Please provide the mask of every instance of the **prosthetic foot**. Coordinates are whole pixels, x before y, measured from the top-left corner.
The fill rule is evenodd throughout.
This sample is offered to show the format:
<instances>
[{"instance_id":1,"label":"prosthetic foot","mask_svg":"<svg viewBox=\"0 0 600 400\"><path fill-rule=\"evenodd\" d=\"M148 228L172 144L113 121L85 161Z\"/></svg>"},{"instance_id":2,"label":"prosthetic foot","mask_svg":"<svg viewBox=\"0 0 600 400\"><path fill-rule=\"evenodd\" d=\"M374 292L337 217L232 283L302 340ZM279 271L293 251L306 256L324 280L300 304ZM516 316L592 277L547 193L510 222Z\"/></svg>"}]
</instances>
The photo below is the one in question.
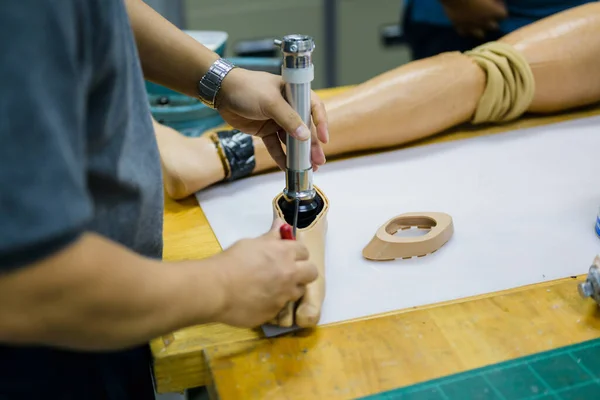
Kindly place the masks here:
<instances>
[{"instance_id":1,"label":"prosthetic foot","mask_svg":"<svg viewBox=\"0 0 600 400\"><path fill-rule=\"evenodd\" d=\"M307 286L305 295L295 304L290 302L270 324L282 327L290 327L295 324L299 327L315 327L320 319L322 305L325 295L325 260L324 255L325 239L327 228L327 215L329 207L329 202L327 198L319 188L315 187L316 196L310 201L300 205L298 216L296 239L306 245L310 254L310 261L316 265L319 271L319 277ZM284 219L288 224L293 224L293 209L294 205L285 199L283 194L280 194L273 199L273 217Z\"/></svg>"}]
</instances>

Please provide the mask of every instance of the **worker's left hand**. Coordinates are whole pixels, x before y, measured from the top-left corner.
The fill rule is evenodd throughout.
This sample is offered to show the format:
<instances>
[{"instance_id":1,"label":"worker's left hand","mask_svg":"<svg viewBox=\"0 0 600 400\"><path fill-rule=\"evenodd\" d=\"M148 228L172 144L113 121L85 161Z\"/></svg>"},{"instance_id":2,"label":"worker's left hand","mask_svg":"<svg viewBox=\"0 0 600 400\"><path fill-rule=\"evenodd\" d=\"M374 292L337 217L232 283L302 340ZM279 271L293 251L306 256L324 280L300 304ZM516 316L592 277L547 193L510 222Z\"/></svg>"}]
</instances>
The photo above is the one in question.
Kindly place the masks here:
<instances>
[{"instance_id":1,"label":"worker's left hand","mask_svg":"<svg viewBox=\"0 0 600 400\"><path fill-rule=\"evenodd\" d=\"M325 156L320 143L328 142L327 117L323 103L315 93L311 92L311 106L312 122L310 127L306 127L301 118L283 97L284 83L280 76L264 72L252 71L240 68L235 68L229 72L223 81L216 102L217 108L224 120L233 127L245 133L257 136L263 140L268 151L281 169L285 169L286 157L281 143L285 143L285 132L289 133L297 139L304 140L312 136L311 151L313 170L317 170L319 166L325 164Z\"/></svg>"},{"instance_id":2,"label":"worker's left hand","mask_svg":"<svg viewBox=\"0 0 600 400\"><path fill-rule=\"evenodd\" d=\"M485 39L487 31L497 31L499 28L499 22L508 16L508 11L504 0L440 0L446 14L453 24L457 32L462 36L472 36L481 40Z\"/></svg>"}]
</instances>

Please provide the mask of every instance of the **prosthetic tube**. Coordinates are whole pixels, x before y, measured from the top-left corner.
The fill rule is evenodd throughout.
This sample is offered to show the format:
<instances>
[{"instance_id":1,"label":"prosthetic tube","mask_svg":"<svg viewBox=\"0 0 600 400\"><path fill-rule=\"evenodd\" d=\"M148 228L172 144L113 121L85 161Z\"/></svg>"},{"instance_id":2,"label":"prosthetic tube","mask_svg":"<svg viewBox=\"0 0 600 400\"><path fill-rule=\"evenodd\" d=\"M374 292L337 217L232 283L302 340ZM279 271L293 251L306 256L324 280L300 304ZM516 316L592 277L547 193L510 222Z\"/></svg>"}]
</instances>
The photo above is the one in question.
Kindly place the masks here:
<instances>
[{"instance_id":1,"label":"prosthetic tube","mask_svg":"<svg viewBox=\"0 0 600 400\"><path fill-rule=\"evenodd\" d=\"M313 39L308 36L295 34L286 36L281 40L275 40L275 44L281 48L283 54L282 77L285 83L285 95L292 108L298 113L306 126L311 128L311 83L314 78L314 68L312 62L312 53L315 47ZM287 133L286 142L286 152L287 156L286 169L286 186L283 192L285 198L289 203L298 200L304 203L312 201L316 194L313 187L311 155L311 139L303 141L297 140Z\"/></svg>"}]
</instances>

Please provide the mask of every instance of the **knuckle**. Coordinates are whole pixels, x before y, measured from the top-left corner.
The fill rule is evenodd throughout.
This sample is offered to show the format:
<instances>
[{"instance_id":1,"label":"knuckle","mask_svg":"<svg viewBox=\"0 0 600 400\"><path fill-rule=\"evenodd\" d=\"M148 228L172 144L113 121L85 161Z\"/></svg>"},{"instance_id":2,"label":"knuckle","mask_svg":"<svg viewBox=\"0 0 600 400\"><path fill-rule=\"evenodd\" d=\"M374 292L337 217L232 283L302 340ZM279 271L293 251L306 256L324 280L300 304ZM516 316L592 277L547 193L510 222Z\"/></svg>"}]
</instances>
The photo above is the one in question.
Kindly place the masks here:
<instances>
[{"instance_id":1,"label":"knuckle","mask_svg":"<svg viewBox=\"0 0 600 400\"><path fill-rule=\"evenodd\" d=\"M300 244L298 251L301 255L303 259L308 259L309 255L309 253L308 249L305 244Z\"/></svg>"},{"instance_id":2,"label":"knuckle","mask_svg":"<svg viewBox=\"0 0 600 400\"><path fill-rule=\"evenodd\" d=\"M275 266L276 264L275 272L275 276L277 280L281 283L283 283L287 282L288 278L288 270L289 268L282 267L281 261L280 263L276 261Z\"/></svg>"},{"instance_id":3,"label":"knuckle","mask_svg":"<svg viewBox=\"0 0 600 400\"><path fill-rule=\"evenodd\" d=\"M260 107L262 112L267 116L273 118L273 117L276 113L277 108L278 104L278 100L273 96L269 96L269 97L262 99Z\"/></svg>"},{"instance_id":4,"label":"knuckle","mask_svg":"<svg viewBox=\"0 0 600 400\"><path fill-rule=\"evenodd\" d=\"M306 271L309 275L311 277L315 280L318 275L318 269L315 263L311 262L306 262L305 267Z\"/></svg>"},{"instance_id":5,"label":"knuckle","mask_svg":"<svg viewBox=\"0 0 600 400\"><path fill-rule=\"evenodd\" d=\"M292 259L295 255L296 250L295 249L295 243L290 241L281 241L281 254L287 258L292 257Z\"/></svg>"},{"instance_id":6,"label":"knuckle","mask_svg":"<svg viewBox=\"0 0 600 400\"><path fill-rule=\"evenodd\" d=\"M295 275L295 269L297 268L283 268L282 271L282 278L287 282L291 282L293 279Z\"/></svg>"},{"instance_id":7,"label":"knuckle","mask_svg":"<svg viewBox=\"0 0 600 400\"><path fill-rule=\"evenodd\" d=\"M299 299L305 295L306 293L306 287L304 286L300 286L300 285L295 288L295 299Z\"/></svg>"},{"instance_id":8,"label":"knuckle","mask_svg":"<svg viewBox=\"0 0 600 400\"><path fill-rule=\"evenodd\" d=\"M275 243L274 252L280 257L285 256L290 253L290 249L288 245L287 247L287 242L285 241L279 240Z\"/></svg>"}]
</instances>

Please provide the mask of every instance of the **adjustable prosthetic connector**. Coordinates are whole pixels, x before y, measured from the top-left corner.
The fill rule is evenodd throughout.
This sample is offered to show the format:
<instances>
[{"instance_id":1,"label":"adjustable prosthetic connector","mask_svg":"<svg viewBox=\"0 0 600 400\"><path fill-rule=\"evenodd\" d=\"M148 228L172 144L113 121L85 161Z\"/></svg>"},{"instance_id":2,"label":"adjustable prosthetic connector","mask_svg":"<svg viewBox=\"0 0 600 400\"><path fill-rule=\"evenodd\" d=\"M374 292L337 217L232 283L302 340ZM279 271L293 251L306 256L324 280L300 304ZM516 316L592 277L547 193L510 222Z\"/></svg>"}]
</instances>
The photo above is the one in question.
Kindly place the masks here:
<instances>
[{"instance_id":1,"label":"adjustable prosthetic connector","mask_svg":"<svg viewBox=\"0 0 600 400\"><path fill-rule=\"evenodd\" d=\"M299 115L306 126L310 129L312 124L311 117L311 83L314 78L314 67L312 61L312 53L315 47L314 40L309 36L293 34L285 36L280 40L276 40L275 44L280 48L283 54L282 73L282 78L285 83L285 96L290 105ZM313 174L311 158L311 138L302 141L295 138L288 132L286 138L286 186L283 192L286 204L282 203L281 207L287 215L295 213L295 207L298 207L298 218L306 219L310 215L314 216L322 206L322 199L318 201L313 184ZM291 225L293 217L288 221Z\"/></svg>"},{"instance_id":2,"label":"adjustable prosthetic connector","mask_svg":"<svg viewBox=\"0 0 600 400\"><path fill-rule=\"evenodd\" d=\"M286 198L285 195L278 199L277 204L280 209L285 221L291 225L298 229L303 229L309 226L323 210L324 204L323 198L316 192L313 198L309 200L300 200L298 206L297 206L295 201L291 201ZM297 207L297 218L295 221L296 208Z\"/></svg>"}]
</instances>

